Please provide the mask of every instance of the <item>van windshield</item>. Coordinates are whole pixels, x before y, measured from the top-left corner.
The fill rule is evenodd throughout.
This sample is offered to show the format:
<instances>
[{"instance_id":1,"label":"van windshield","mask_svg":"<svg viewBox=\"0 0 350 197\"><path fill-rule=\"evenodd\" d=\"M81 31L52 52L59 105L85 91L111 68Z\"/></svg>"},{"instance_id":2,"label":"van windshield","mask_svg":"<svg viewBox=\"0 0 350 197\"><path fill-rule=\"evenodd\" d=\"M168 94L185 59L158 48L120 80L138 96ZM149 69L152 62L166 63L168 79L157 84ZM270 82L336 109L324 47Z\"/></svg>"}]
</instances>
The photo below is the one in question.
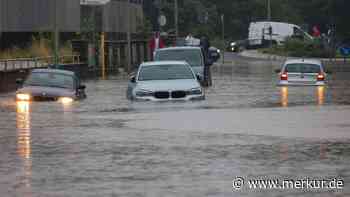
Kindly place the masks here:
<instances>
[{"instance_id":1,"label":"van windshield","mask_svg":"<svg viewBox=\"0 0 350 197\"><path fill-rule=\"evenodd\" d=\"M187 50L176 49L178 50L165 50L157 51L155 56L155 60L158 61L185 61L193 67L199 66L203 66L203 62L201 52L200 50L191 50L185 49Z\"/></svg>"}]
</instances>

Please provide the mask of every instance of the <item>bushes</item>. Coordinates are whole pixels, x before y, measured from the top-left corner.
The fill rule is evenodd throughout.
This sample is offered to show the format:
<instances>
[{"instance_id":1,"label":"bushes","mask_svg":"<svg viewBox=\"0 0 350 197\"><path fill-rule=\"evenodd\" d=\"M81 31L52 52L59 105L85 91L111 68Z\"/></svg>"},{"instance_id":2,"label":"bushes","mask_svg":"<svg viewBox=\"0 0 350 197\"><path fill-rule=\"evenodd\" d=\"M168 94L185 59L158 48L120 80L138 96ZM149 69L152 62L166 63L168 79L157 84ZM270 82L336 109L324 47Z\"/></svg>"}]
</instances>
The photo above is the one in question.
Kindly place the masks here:
<instances>
[{"instance_id":1,"label":"bushes","mask_svg":"<svg viewBox=\"0 0 350 197\"><path fill-rule=\"evenodd\" d=\"M284 47L286 52L288 53L288 56L301 57L312 57L323 58L327 58L331 56L331 50L328 49L323 45L321 40L319 39L305 41L298 39L287 39L287 40Z\"/></svg>"},{"instance_id":2,"label":"bushes","mask_svg":"<svg viewBox=\"0 0 350 197\"><path fill-rule=\"evenodd\" d=\"M288 56L301 57L310 57L327 58L331 56L331 50L327 49L322 43L323 42L319 39L305 41L298 39L287 39L287 40L284 46L284 50L287 52Z\"/></svg>"},{"instance_id":3,"label":"bushes","mask_svg":"<svg viewBox=\"0 0 350 197\"><path fill-rule=\"evenodd\" d=\"M310 40L306 40L306 41L298 39L288 38L284 44L280 46L276 45L274 46L270 49L263 49L262 52L265 53L270 53L283 56L296 57L305 57L310 58L308 57L319 58L328 58L333 56L332 50L323 45L321 40L320 39Z\"/></svg>"},{"instance_id":4,"label":"bushes","mask_svg":"<svg viewBox=\"0 0 350 197\"><path fill-rule=\"evenodd\" d=\"M5 51L0 51L0 59L9 59L24 58L45 57L53 56L54 54L53 50L52 49L52 43L49 39L43 38L37 38L33 37L32 41L28 47L24 48L19 48L15 46L9 49L3 50ZM70 42L67 42L60 46L60 55L63 56L69 56L73 55L73 50Z\"/></svg>"}]
</instances>

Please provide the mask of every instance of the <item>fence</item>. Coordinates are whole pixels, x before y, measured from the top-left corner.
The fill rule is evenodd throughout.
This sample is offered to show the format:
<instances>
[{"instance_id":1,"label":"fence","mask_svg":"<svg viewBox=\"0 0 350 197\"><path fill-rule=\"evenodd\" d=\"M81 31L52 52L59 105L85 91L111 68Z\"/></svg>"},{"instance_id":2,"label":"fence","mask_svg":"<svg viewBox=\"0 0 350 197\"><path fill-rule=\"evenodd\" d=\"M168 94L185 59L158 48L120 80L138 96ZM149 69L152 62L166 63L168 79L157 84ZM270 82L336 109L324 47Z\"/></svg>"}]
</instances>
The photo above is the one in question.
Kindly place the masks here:
<instances>
[{"instance_id":1,"label":"fence","mask_svg":"<svg viewBox=\"0 0 350 197\"><path fill-rule=\"evenodd\" d=\"M12 59L8 59L0 60L0 71L5 72L20 70L24 69L43 68L49 67L49 66L54 64L55 57L51 56L46 57L26 58ZM80 63L80 56L78 55L62 55L64 56L59 56L58 60L60 64L61 63L78 64Z\"/></svg>"}]
</instances>

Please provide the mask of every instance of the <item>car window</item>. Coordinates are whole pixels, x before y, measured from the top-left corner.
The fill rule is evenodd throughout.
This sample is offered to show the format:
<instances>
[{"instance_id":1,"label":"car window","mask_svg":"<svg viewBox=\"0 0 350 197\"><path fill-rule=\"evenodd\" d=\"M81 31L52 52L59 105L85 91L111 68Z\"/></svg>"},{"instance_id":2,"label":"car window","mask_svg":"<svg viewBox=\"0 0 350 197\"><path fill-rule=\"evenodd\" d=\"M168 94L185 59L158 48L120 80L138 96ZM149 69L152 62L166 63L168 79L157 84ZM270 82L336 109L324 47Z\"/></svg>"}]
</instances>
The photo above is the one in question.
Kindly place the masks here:
<instances>
[{"instance_id":1,"label":"car window","mask_svg":"<svg viewBox=\"0 0 350 197\"><path fill-rule=\"evenodd\" d=\"M183 65L155 65L153 66L146 66L142 67L139 73L138 79L139 81L160 80L166 80L187 79L194 79L194 75L189 66Z\"/></svg>"},{"instance_id":2,"label":"car window","mask_svg":"<svg viewBox=\"0 0 350 197\"><path fill-rule=\"evenodd\" d=\"M294 73L319 73L321 70L319 65L313 64L287 64L285 68L285 72Z\"/></svg>"},{"instance_id":3,"label":"car window","mask_svg":"<svg viewBox=\"0 0 350 197\"><path fill-rule=\"evenodd\" d=\"M155 56L155 60L160 61L165 61L169 60L174 61L185 61L191 65L192 66L202 66L203 64L203 62L201 52L200 50L190 50L186 49L188 50L165 50L157 51Z\"/></svg>"},{"instance_id":4,"label":"car window","mask_svg":"<svg viewBox=\"0 0 350 197\"><path fill-rule=\"evenodd\" d=\"M25 84L23 85L38 86L56 87L63 88L74 89L74 78L73 76L57 73L51 73L40 72L36 73L31 73L30 75L25 82Z\"/></svg>"}]
</instances>

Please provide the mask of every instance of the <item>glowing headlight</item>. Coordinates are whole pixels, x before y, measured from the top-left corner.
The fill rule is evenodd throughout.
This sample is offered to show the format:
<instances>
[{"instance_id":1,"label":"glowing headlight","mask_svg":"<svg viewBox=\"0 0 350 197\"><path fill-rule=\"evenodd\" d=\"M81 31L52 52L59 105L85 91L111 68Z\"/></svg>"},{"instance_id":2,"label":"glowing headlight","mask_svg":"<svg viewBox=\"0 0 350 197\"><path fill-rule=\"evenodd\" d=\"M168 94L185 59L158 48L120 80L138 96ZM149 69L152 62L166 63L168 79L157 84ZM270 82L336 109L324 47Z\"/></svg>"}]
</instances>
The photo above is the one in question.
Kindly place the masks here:
<instances>
[{"instance_id":1,"label":"glowing headlight","mask_svg":"<svg viewBox=\"0 0 350 197\"><path fill-rule=\"evenodd\" d=\"M201 88L193 88L195 89L190 89L192 90L188 91L188 94L193 95L201 95L202 93L202 92Z\"/></svg>"},{"instance_id":2,"label":"glowing headlight","mask_svg":"<svg viewBox=\"0 0 350 197\"><path fill-rule=\"evenodd\" d=\"M16 99L22 101L29 101L30 99L30 95L28 94L24 94L20 93L16 95Z\"/></svg>"},{"instance_id":3,"label":"glowing headlight","mask_svg":"<svg viewBox=\"0 0 350 197\"><path fill-rule=\"evenodd\" d=\"M220 53L221 52L220 49L217 49L217 53Z\"/></svg>"},{"instance_id":4,"label":"glowing headlight","mask_svg":"<svg viewBox=\"0 0 350 197\"><path fill-rule=\"evenodd\" d=\"M237 43L233 42L230 44L232 48L233 47L237 45L235 44Z\"/></svg>"},{"instance_id":5,"label":"glowing headlight","mask_svg":"<svg viewBox=\"0 0 350 197\"><path fill-rule=\"evenodd\" d=\"M62 97L59 99L59 103L60 102L64 104L68 104L73 102L75 100L73 98L69 97Z\"/></svg>"}]
</instances>

